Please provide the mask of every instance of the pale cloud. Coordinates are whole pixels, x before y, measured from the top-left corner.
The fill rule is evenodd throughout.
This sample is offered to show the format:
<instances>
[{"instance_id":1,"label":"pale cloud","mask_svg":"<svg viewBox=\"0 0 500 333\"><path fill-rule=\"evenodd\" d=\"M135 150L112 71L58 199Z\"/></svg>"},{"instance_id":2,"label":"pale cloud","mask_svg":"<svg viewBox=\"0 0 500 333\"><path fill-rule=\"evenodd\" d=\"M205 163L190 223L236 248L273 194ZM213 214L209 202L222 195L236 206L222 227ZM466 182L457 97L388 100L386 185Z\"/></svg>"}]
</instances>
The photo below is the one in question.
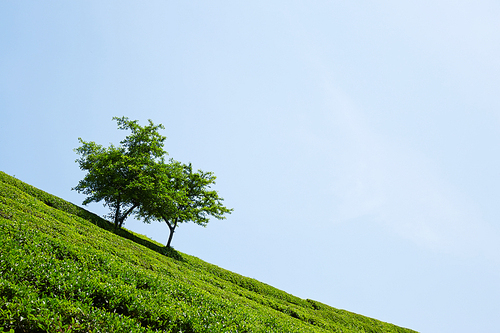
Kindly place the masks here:
<instances>
[{"instance_id":1,"label":"pale cloud","mask_svg":"<svg viewBox=\"0 0 500 333\"><path fill-rule=\"evenodd\" d=\"M459 255L485 255L498 261L500 238L497 231L483 220L479 211L475 208L474 201L454 185L447 183L442 175L438 161L434 161L415 150L405 146L394 138L385 137L379 133L368 122L363 110L358 109L341 90L327 83L327 93L330 99L332 128L342 133L342 140L334 143L336 153L341 152L336 161L341 163L341 174L334 185L337 197L341 198L339 215L343 221L368 217L418 245L434 250Z\"/></svg>"},{"instance_id":2,"label":"pale cloud","mask_svg":"<svg viewBox=\"0 0 500 333\"><path fill-rule=\"evenodd\" d=\"M304 45L301 49L310 69L314 73L324 90L328 106L324 119L333 134L329 136L320 136L309 131L299 133L302 138L307 137L312 147L320 147L329 154L334 175L332 184L335 200L342 201L333 205L338 208L336 219L346 222L356 219L368 219L388 228L406 239L428 249L460 255L476 255L487 256L500 263L500 233L492 222L485 220L472 195L468 195L466 188L446 177L447 169L450 165L429 155L417 145L409 147L408 141L391 135L371 123L371 114L380 111L361 108L337 80L332 67L336 60L299 24L294 24L296 38ZM496 18L500 12L500 6L490 1L469 2L465 1L411 2L386 1L373 6L378 8L371 17L384 22L384 30L380 37L382 42L387 38L403 48L407 48L419 58L426 59L427 74L432 75L434 69L445 69L449 82L440 82L436 85L453 84L455 92L463 98L469 96L476 103L483 103L476 100L478 96L493 96L492 91L497 87L499 66L496 56L500 50L497 33L500 23ZM422 115L428 117L433 113L422 109Z\"/></svg>"}]
</instances>

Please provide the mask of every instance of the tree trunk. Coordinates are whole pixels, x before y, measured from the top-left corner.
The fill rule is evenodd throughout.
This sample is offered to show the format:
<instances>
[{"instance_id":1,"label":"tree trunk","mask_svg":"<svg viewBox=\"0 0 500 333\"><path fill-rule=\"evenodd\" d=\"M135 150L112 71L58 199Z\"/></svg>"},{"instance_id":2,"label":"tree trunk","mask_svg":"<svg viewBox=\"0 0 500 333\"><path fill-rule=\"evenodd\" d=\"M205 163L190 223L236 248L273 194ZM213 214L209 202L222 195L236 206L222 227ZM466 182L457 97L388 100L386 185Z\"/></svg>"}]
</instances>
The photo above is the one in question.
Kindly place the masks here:
<instances>
[{"instance_id":1,"label":"tree trunk","mask_svg":"<svg viewBox=\"0 0 500 333\"><path fill-rule=\"evenodd\" d=\"M168 248L172 247L170 246L175 230L175 229L177 226L177 219L174 223L174 224L169 223L167 219L164 218L164 220L168 226L170 231L169 237L167 242L166 247Z\"/></svg>"},{"instance_id":2,"label":"tree trunk","mask_svg":"<svg viewBox=\"0 0 500 333\"><path fill-rule=\"evenodd\" d=\"M119 222L118 227L121 228L123 224L124 221L133 210L134 209L138 206L136 204L134 205L126 211L123 215L119 217Z\"/></svg>"},{"instance_id":3,"label":"tree trunk","mask_svg":"<svg viewBox=\"0 0 500 333\"><path fill-rule=\"evenodd\" d=\"M168 248L172 247L170 245L173 237L174 231L173 229L170 229L170 233L169 236L166 246Z\"/></svg>"},{"instance_id":4,"label":"tree trunk","mask_svg":"<svg viewBox=\"0 0 500 333\"><path fill-rule=\"evenodd\" d=\"M115 232L118 228L120 223L120 209L121 205L119 201L116 203L115 210L114 227Z\"/></svg>"}]
</instances>

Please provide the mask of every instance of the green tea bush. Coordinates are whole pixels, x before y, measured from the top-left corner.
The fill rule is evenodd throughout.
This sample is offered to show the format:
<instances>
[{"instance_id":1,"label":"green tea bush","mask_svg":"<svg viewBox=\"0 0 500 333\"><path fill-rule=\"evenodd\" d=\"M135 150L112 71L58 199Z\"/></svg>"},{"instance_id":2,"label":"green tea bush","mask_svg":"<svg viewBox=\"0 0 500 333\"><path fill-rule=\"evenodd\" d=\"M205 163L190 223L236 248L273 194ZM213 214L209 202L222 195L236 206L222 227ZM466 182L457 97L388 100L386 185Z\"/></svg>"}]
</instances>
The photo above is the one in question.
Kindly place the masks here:
<instances>
[{"instance_id":1,"label":"green tea bush","mask_svg":"<svg viewBox=\"0 0 500 333\"><path fill-rule=\"evenodd\" d=\"M257 281L228 271L172 249L168 250L153 241L125 230L114 233L110 223L80 208L21 182L0 171L0 331L7 332L247 332L410 332L413 331L334 308L312 300L304 300Z\"/></svg>"}]
</instances>

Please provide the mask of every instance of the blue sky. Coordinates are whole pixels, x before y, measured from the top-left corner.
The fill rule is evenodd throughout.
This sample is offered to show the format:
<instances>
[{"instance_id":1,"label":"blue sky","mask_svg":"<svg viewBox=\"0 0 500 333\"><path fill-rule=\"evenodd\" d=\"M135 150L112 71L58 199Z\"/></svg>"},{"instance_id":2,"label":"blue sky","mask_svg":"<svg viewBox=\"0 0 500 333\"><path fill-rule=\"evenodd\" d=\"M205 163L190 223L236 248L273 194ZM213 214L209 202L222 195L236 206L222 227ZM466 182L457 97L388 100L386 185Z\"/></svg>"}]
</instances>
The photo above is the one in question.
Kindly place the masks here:
<instances>
[{"instance_id":1,"label":"blue sky","mask_svg":"<svg viewBox=\"0 0 500 333\"><path fill-rule=\"evenodd\" d=\"M310 1L194 2L138 1L1 1L0 6L0 170L79 205L85 198L70 189L84 176L75 162L78 137L103 144L118 143L127 133L117 129L112 116L126 116L146 124L147 118L165 125L166 149L172 157L206 171L213 171L218 178L216 188L234 213L223 221L213 221L205 228L188 224L180 226L171 244L178 250L306 298L424 332L449 332L494 331L500 325L500 229L498 204L500 199L500 4L495 1ZM160 223L148 225L129 219L126 227L165 243L169 229ZM88 208L102 216L108 212L98 203Z\"/></svg>"}]
</instances>

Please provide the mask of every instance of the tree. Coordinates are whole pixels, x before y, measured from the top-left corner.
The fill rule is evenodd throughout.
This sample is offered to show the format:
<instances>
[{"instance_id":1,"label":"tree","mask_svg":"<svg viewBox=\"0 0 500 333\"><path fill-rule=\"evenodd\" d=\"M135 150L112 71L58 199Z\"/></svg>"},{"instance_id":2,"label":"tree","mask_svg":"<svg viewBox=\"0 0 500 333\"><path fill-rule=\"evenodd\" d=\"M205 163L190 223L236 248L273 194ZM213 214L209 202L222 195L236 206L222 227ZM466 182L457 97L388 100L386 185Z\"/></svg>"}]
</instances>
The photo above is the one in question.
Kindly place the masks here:
<instances>
[{"instance_id":1,"label":"tree","mask_svg":"<svg viewBox=\"0 0 500 333\"><path fill-rule=\"evenodd\" d=\"M164 142L166 138L158 133L158 129L164 129L163 125L155 125L149 119L149 125L142 127L136 121L132 121L125 117L113 117L117 122L119 129L132 131L121 143L119 147L111 146L106 148L93 142L87 142L79 138L81 146L75 149L80 158L76 160L82 170L87 172L84 178L72 189L89 196L83 201L84 205L93 202L98 202L104 200L104 205L110 207L115 229L122 227L124 220L141 205L141 191L151 187L150 181L152 181L151 173L157 163L163 163L164 157L167 153L163 148Z\"/></svg>"},{"instance_id":2,"label":"tree","mask_svg":"<svg viewBox=\"0 0 500 333\"><path fill-rule=\"evenodd\" d=\"M169 163L157 163L156 170L152 173L154 180L149 184L154 184L149 189L142 192L145 195L137 213L138 217L149 223L154 220L158 221L162 221L166 223L170 231L166 247L170 248L172 239L175 231L180 223L188 222L192 222L205 227L209 223L210 216L220 219L225 219L224 214L230 213L234 210L226 208L222 203L223 199L219 196L217 192L211 189L211 185L215 183L216 178L212 172L204 172L200 170L193 172L191 163L187 165L171 159Z\"/></svg>"}]
</instances>

